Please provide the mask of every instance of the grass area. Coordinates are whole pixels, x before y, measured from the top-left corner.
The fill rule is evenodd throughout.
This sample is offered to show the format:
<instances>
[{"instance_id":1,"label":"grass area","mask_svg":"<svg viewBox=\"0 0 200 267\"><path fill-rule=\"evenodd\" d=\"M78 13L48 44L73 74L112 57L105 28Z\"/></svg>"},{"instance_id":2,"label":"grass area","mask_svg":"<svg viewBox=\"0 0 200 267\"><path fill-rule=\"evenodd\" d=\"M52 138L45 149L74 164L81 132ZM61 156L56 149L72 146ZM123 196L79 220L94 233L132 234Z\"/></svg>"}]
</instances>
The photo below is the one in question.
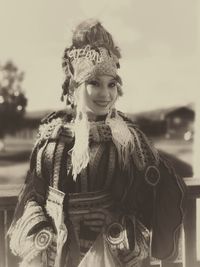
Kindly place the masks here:
<instances>
[{"instance_id":1,"label":"grass area","mask_svg":"<svg viewBox=\"0 0 200 267\"><path fill-rule=\"evenodd\" d=\"M3 163L3 166L10 164L8 163L19 162L28 161L33 145L33 141L31 140L16 138L15 138L8 136L9 137L5 138L5 151L0 151L0 158L1 166Z\"/></svg>"},{"instance_id":2,"label":"grass area","mask_svg":"<svg viewBox=\"0 0 200 267\"><path fill-rule=\"evenodd\" d=\"M193 164L193 145L192 141L186 141L182 139L174 139L158 138L154 138L153 141L156 147L161 150L173 155L179 159L191 165Z\"/></svg>"},{"instance_id":3,"label":"grass area","mask_svg":"<svg viewBox=\"0 0 200 267\"><path fill-rule=\"evenodd\" d=\"M156 148L161 151L164 155L164 156L168 158L174 167L177 173L182 177L191 177L193 174L193 143L190 141L186 141L182 139L173 139L159 138L155 138L154 137L153 142L154 143Z\"/></svg>"},{"instance_id":4,"label":"grass area","mask_svg":"<svg viewBox=\"0 0 200 267\"><path fill-rule=\"evenodd\" d=\"M31 150L34 143L34 140L30 139L28 139L16 138L11 136L7 136L4 141L5 141L5 145L6 149L7 152L11 151L11 152L15 151L15 152L23 150Z\"/></svg>"},{"instance_id":5,"label":"grass area","mask_svg":"<svg viewBox=\"0 0 200 267\"><path fill-rule=\"evenodd\" d=\"M28 162L24 162L22 163L12 164L5 166L1 167L0 170L0 184L13 184L11 183L18 184L23 183L26 176L27 171L29 166L29 163Z\"/></svg>"},{"instance_id":6,"label":"grass area","mask_svg":"<svg viewBox=\"0 0 200 267\"><path fill-rule=\"evenodd\" d=\"M23 183L28 169L29 163L29 159L30 155L33 145L33 141L31 140L22 139L18 139L8 136L5 140L5 151L1 151L0 154L0 184L19 184Z\"/></svg>"}]
</instances>

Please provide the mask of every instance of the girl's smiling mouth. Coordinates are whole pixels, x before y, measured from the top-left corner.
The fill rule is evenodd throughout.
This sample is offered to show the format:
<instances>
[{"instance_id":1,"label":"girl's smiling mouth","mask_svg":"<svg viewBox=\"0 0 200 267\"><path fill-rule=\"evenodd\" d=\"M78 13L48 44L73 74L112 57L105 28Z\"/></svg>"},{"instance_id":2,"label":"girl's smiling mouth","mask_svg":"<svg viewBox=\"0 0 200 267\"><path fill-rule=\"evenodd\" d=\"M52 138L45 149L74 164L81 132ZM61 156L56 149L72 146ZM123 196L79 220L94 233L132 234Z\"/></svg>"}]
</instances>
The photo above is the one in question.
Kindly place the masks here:
<instances>
[{"instance_id":1,"label":"girl's smiling mouth","mask_svg":"<svg viewBox=\"0 0 200 267\"><path fill-rule=\"evenodd\" d=\"M110 102L111 101L97 100L92 101L97 105L102 107L106 107Z\"/></svg>"}]
</instances>

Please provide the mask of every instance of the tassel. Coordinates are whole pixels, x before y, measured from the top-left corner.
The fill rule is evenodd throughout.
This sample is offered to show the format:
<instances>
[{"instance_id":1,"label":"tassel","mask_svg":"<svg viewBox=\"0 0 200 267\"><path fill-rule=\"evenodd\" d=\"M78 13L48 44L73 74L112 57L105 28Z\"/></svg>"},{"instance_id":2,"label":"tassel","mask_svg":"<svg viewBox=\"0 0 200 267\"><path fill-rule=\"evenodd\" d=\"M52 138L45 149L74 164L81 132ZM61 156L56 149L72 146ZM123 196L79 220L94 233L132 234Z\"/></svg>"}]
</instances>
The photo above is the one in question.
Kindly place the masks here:
<instances>
[{"instance_id":1,"label":"tassel","mask_svg":"<svg viewBox=\"0 0 200 267\"><path fill-rule=\"evenodd\" d=\"M70 152L71 153L72 167L72 172L74 181L76 181L77 175L85 168L86 168L89 162L89 132L90 126L87 117L85 109L84 97L84 93L85 91L83 87L86 85L82 84L77 90L75 96L75 102L77 105L77 113L74 126L75 140L74 146Z\"/></svg>"},{"instance_id":2,"label":"tassel","mask_svg":"<svg viewBox=\"0 0 200 267\"><path fill-rule=\"evenodd\" d=\"M72 153L72 157L73 175L73 179L76 180L77 176L81 171L82 169L86 168L89 162L89 124L86 115L79 113L78 115L77 113L77 118L75 124L75 143L71 153Z\"/></svg>"},{"instance_id":3,"label":"tassel","mask_svg":"<svg viewBox=\"0 0 200 267\"><path fill-rule=\"evenodd\" d=\"M112 133L112 138L118 152L119 163L121 166L121 168L127 169L129 164L129 156L133 153L135 146L133 137L125 121L120 117L116 111L117 110L113 110L108 116L106 120L106 124L109 125Z\"/></svg>"}]
</instances>

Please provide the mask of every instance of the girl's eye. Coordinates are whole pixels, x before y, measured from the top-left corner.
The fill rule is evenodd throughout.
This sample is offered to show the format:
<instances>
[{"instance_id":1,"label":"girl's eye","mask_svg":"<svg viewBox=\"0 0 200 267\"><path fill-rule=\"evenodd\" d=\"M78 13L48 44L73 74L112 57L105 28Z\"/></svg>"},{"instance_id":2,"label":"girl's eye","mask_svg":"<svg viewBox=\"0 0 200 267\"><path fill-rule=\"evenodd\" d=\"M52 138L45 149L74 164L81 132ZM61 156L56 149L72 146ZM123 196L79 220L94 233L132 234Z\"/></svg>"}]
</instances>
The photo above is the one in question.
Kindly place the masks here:
<instances>
[{"instance_id":1,"label":"girl's eye","mask_svg":"<svg viewBox=\"0 0 200 267\"><path fill-rule=\"evenodd\" d=\"M99 82L95 80L90 80L92 81L88 81L88 84L94 86L99 86Z\"/></svg>"},{"instance_id":2,"label":"girl's eye","mask_svg":"<svg viewBox=\"0 0 200 267\"><path fill-rule=\"evenodd\" d=\"M113 88L117 85L116 84L115 82L111 82L108 84L109 88Z\"/></svg>"}]
</instances>

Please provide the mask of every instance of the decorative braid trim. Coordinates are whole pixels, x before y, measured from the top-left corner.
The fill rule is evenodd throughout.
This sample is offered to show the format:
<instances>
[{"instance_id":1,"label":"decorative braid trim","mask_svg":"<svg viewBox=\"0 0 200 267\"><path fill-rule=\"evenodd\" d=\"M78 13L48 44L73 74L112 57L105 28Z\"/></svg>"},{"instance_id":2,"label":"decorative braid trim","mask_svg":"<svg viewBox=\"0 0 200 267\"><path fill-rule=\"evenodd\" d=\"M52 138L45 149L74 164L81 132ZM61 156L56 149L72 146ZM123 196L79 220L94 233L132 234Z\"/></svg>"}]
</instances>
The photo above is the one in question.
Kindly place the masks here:
<instances>
[{"instance_id":1,"label":"decorative braid trim","mask_svg":"<svg viewBox=\"0 0 200 267\"><path fill-rule=\"evenodd\" d=\"M55 151L57 143L55 142L51 142L46 146L46 150L45 148L43 155L45 156L43 156L45 169L47 169L48 174L50 177L50 184L52 187L53 183L53 162L55 154Z\"/></svg>"},{"instance_id":2,"label":"decorative braid trim","mask_svg":"<svg viewBox=\"0 0 200 267\"><path fill-rule=\"evenodd\" d=\"M105 122L90 122L90 141L92 141L98 143L102 142L111 141L112 139L112 135L111 131L110 126L105 124Z\"/></svg>"},{"instance_id":3,"label":"decorative braid trim","mask_svg":"<svg viewBox=\"0 0 200 267\"><path fill-rule=\"evenodd\" d=\"M41 148L40 148L37 154L36 170L37 175L40 179L42 176L42 156L45 149L48 143L47 139Z\"/></svg>"},{"instance_id":4,"label":"decorative braid trim","mask_svg":"<svg viewBox=\"0 0 200 267\"><path fill-rule=\"evenodd\" d=\"M55 118L57 119L53 119L50 123L45 123L40 125L38 133L37 138L39 141L40 142L51 138L53 139L57 138L60 132L61 128L63 124L63 120L60 118Z\"/></svg>"},{"instance_id":5,"label":"decorative braid trim","mask_svg":"<svg viewBox=\"0 0 200 267\"><path fill-rule=\"evenodd\" d=\"M62 160L61 162L63 152L65 145L65 143L61 142L59 142L56 149L54 163L54 172L52 184L53 184L53 188L54 188L58 189L59 177L59 176L61 165Z\"/></svg>"},{"instance_id":6,"label":"decorative braid trim","mask_svg":"<svg viewBox=\"0 0 200 267\"><path fill-rule=\"evenodd\" d=\"M112 179L115 169L116 163L116 149L114 145L115 144L111 144L110 146L109 157L108 169L107 176L105 183L105 188L108 188L110 186Z\"/></svg>"},{"instance_id":7,"label":"decorative braid trim","mask_svg":"<svg viewBox=\"0 0 200 267\"><path fill-rule=\"evenodd\" d=\"M139 170L144 170L147 166L151 165L155 165L158 166L159 164L159 156L158 152L143 133L136 127L135 126L135 125L128 123L128 126L131 133L133 134L134 138L135 148L133 152L132 158L135 164Z\"/></svg>"},{"instance_id":8,"label":"decorative braid trim","mask_svg":"<svg viewBox=\"0 0 200 267\"><path fill-rule=\"evenodd\" d=\"M63 203L65 195L63 192L49 186L49 188L46 205L46 210L49 215L53 220L56 228L57 234L57 241L56 239L57 245L57 252L55 260L55 266L59 266L59 263L61 258L61 254L63 246L67 239L68 233L67 229L64 222Z\"/></svg>"}]
</instances>

